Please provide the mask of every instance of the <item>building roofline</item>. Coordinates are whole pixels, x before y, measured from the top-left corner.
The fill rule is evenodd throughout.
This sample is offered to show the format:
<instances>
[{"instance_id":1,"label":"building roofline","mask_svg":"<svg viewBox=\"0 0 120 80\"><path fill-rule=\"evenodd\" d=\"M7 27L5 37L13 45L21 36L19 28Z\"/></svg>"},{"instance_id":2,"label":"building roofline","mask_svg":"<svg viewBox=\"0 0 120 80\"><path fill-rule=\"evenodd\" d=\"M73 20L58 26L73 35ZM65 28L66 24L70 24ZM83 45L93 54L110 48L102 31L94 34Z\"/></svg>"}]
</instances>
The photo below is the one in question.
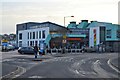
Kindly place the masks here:
<instances>
[{"instance_id":1,"label":"building roofline","mask_svg":"<svg viewBox=\"0 0 120 80\"><path fill-rule=\"evenodd\" d=\"M30 23L33 24L39 24L40 25L41 24L50 23L58 26L66 29L69 30L68 28L58 24L48 21L44 22L27 22L19 24L16 25L28 24Z\"/></svg>"},{"instance_id":2,"label":"building roofline","mask_svg":"<svg viewBox=\"0 0 120 80\"><path fill-rule=\"evenodd\" d=\"M32 23L39 24L50 23L58 25L58 24L48 21L44 21L46 22L28 22L16 24L19 25ZM61 26L60 24L59 26Z\"/></svg>"}]
</instances>

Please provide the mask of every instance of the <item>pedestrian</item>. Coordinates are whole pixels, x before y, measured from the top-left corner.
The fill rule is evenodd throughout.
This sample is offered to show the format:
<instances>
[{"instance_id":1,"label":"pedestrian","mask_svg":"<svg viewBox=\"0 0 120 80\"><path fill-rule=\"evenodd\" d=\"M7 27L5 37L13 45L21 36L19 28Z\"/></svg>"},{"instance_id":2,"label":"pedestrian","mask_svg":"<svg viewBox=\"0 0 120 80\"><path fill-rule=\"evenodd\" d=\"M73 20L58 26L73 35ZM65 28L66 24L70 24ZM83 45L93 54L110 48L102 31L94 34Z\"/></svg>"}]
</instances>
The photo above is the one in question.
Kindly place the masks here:
<instances>
[{"instance_id":1,"label":"pedestrian","mask_svg":"<svg viewBox=\"0 0 120 80\"><path fill-rule=\"evenodd\" d=\"M37 58L38 48L37 44L35 44L34 48L34 52L35 58Z\"/></svg>"}]
</instances>

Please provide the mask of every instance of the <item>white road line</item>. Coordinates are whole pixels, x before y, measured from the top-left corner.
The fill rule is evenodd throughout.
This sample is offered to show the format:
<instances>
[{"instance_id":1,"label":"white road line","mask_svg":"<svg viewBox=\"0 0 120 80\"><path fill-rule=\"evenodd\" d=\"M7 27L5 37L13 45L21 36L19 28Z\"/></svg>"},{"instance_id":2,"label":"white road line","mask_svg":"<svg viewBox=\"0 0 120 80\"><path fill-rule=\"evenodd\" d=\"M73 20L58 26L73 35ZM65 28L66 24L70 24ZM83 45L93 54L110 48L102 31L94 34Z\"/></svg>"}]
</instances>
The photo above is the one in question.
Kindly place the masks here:
<instances>
[{"instance_id":1,"label":"white road line","mask_svg":"<svg viewBox=\"0 0 120 80\"><path fill-rule=\"evenodd\" d=\"M1 77L2 78L15 78L21 75L26 72L26 69L22 67L18 66L17 65L18 69L6 75ZM21 71L18 75L17 72L18 72Z\"/></svg>"},{"instance_id":2,"label":"white road line","mask_svg":"<svg viewBox=\"0 0 120 80\"><path fill-rule=\"evenodd\" d=\"M111 62L110 58L107 62L110 67L117 72L120 73L120 71L118 69L111 65L110 60Z\"/></svg>"},{"instance_id":3,"label":"white road line","mask_svg":"<svg viewBox=\"0 0 120 80\"><path fill-rule=\"evenodd\" d=\"M75 70L77 74L79 74L78 70Z\"/></svg>"},{"instance_id":4,"label":"white road line","mask_svg":"<svg viewBox=\"0 0 120 80\"><path fill-rule=\"evenodd\" d=\"M100 61L98 60L97 60L93 63L96 64Z\"/></svg>"},{"instance_id":5,"label":"white road line","mask_svg":"<svg viewBox=\"0 0 120 80\"><path fill-rule=\"evenodd\" d=\"M97 72L98 76L98 77L103 78L109 78L114 77L118 77L118 76L111 73L109 73L105 70L102 68L101 69L100 62L98 59L97 61L93 63L94 65L93 66L95 71Z\"/></svg>"},{"instance_id":6,"label":"white road line","mask_svg":"<svg viewBox=\"0 0 120 80\"><path fill-rule=\"evenodd\" d=\"M45 78L41 76L29 76L31 77L27 77L30 78Z\"/></svg>"}]
</instances>

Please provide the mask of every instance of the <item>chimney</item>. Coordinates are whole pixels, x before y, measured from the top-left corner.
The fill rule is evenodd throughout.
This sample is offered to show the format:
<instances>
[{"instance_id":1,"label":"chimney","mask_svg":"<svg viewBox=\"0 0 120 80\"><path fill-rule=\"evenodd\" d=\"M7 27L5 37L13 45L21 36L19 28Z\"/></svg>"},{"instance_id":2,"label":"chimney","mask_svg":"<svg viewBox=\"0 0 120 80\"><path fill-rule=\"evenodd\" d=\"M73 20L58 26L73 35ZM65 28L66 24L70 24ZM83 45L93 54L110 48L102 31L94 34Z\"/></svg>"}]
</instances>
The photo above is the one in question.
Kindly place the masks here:
<instances>
[{"instance_id":1,"label":"chimney","mask_svg":"<svg viewBox=\"0 0 120 80\"><path fill-rule=\"evenodd\" d=\"M76 24L76 21L71 21L70 24Z\"/></svg>"},{"instance_id":2,"label":"chimney","mask_svg":"<svg viewBox=\"0 0 120 80\"><path fill-rule=\"evenodd\" d=\"M81 20L81 22L87 22L88 24L88 20Z\"/></svg>"},{"instance_id":3,"label":"chimney","mask_svg":"<svg viewBox=\"0 0 120 80\"><path fill-rule=\"evenodd\" d=\"M94 22L98 22L96 21L91 21L91 23Z\"/></svg>"}]
</instances>

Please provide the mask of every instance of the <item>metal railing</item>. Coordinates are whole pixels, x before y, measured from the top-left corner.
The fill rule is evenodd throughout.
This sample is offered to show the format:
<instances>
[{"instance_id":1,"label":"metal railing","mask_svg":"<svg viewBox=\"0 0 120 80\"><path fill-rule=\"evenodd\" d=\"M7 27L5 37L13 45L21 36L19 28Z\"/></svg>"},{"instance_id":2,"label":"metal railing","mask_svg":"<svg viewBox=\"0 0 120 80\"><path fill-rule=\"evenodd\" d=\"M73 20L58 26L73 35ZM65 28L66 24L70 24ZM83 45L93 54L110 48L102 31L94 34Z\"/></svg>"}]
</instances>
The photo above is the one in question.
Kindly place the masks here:
<instances>
[{"instance_id":1,"label":"metal railing","mask_svg":"<svg viewBox=\"0 0 120 80\"><path fill-rule=\"evenodd\" d=\"M65 50L61 49L47 49L46 48L45 53L50 53L54 54L59 53L81 53L82 51L82 49L63 49Z\"/></svg>"}]
</instances>

